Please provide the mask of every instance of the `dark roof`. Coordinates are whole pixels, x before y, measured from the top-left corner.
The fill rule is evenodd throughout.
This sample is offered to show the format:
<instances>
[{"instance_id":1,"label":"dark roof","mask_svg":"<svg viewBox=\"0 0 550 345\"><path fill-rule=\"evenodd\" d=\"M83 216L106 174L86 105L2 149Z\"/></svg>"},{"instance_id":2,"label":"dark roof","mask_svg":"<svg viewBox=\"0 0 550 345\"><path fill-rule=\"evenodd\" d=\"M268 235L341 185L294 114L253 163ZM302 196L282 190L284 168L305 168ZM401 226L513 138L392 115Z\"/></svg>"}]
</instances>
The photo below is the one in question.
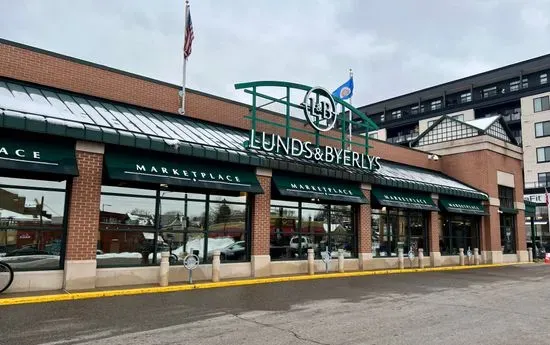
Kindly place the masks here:
<instances>
[{"instance_id":1,"label":"dark roof","mask_svg":"<svg viewBox=\"0 0 550 345\"><path fill-rule=\"evenodd\" d=\"M368 115L378 113L384 111L384 107L388 110L394 109L416 103L419 99L426 100L442 97L444 91L448 94L456 93L462 91L468 91L472 85L475 88L511 78L518 77L522 74L525 75L550 68L550 54L548 54L495 69L459 79L405 94L359 107L359 109Z\"/></svg>"}]
</instances>

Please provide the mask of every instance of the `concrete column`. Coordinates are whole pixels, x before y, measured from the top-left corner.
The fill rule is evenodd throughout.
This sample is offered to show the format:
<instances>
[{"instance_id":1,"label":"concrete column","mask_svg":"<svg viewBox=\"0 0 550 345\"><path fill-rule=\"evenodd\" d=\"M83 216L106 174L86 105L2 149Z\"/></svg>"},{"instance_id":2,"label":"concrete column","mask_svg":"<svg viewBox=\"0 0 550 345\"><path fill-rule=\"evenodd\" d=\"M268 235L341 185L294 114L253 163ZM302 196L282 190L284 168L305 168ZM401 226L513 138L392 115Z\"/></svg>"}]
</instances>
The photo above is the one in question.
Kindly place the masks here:
<instances>
[{"instance_id":1,"label":"concrete column","mask_svg":"<svg viewBox=\"0 0 550 345\"><path fill-rule=\"evenodd\" d=\"M220 265L221 267L220 258L220 254L221 254L219 250L215 250L213 253L212 268L212 281L215 282L219 282L220 280Z\"/></svg>"},{"instance_id":2,"label":"concrete column","mask_svg":"<svg viewBox=\"0 0 550 345\"><path fill-rule=\"evenodd\" d=\"M419 268L423 269L424 268L424 264L423 260L424 258L423 249L421 248L418 249L418 254Z\"/></svg>"},{"instance_id":3,"label":"concrete column","mask_svg":"<svg viewBox=\"0 0 550 345\"><path fill-rule=\"evenodd\" d=\"M398 248L398 265L399 269L404 269L404 259L403 248Z\"/></svg>"},{"instance_id":4,"label":"concrete column","mask_svg":"<svg viewBox=\"0 0 550 345\"><path fill-rule=\"evenodd\" d=\"M168 252L161 252L161 258L159 272L159 285L163 287L168 286L169 278L169 268L170 266L169 261L170 253Z\"/></svg>"},{"instance_id":5,"label":"concrete column","mask_svg":"<svg viewBox=\"0 0 550 345\"><path fill-rule=\"evenodd\" d=\"M307 251L308 270L308 272L309 275L314 275L315 271L314 252L313 248L308 248Z\"/></svg>"},{"instance_id":6,"label":"concrete column","mask_svg":"<svg viewBox=\"0 0 550 345\"><path fill-rule=\"evenodd\" d=\"M263 277L271 275L271 265L269 252L270 244L270 213L271 191L271 178L272 174L271 170L258 168L256 174L259 182L264 192L263 194L256 194L252 196L252 252L251 259L252 273L253 277Z\"/></svg>"},{"instance_id":7,"label":"concrete column","mask_svg":"<svg viewBox=\"0 0 550 345\"><path fill-rule=\"evenodd\" d=\"M528 247L528 260L529 262L533 262L533 255L532 248L530 247Z\"/></svg>"},{"instance_id":8,"label":"concrete column","mask_svg":"<svg viewBox=\"0 0 550 345\"><path fill-rule=\"evenodd\" d=\"M439 212L435 211L430 212L429 232L429 242L430 258L430 262L432 267L437 267L441 265L441 256L439 244L439 239L441 228L441 222ZM438 194L432 194L432 198L437 205L438 202Z\"/></svg>"},{"instance_id":9,"label":"concrete column","mask_svg":"<svg viewBox=\"0 0 550 345\"><path fill-rule=\"evenodd\" d=\"M460 266L464 266L465 265L465 261L464 248L459 248L459 264Z\"/></svg>"},{"instance_id":10,"label":"concrete column","mask_svg":"<svg viewBox=\"0 0 550 345\"><path fill-rule=\"evenodd\" d=\"M96 276L96 263L97 235L99 227L100 205L103 163L104 145L95 143L78 141L76 145L76 158L79 172L79 176L73 178L70 186L68 202L69 203L68 218L63 288L68 290L89 289L95 288Z\"/></svg>"},{"instance_id":11,"label":"concrete column","mask_svg":"<svg viewBox=\"0 0 550 345\"><path fill-rule=\"evenodd\" d=\"M358 206L359 210L358 215L358 246L359 270L367 270L369 261L372 260L372 239L371 216L371 204L362 204ZM362 184L361 188L366 199L371 201L371 184Z\"/></svg>"},{"instance_id":12,"label":"concrete column","mask_svg":"<svg viewBox=\"0 0 550 345\"><path fill-rule=\"evenodd\" d=\"M479 250L478 248L474 248L474 255L473 253L474 257L474 265L479 265L480 263L480 259Z\"/></svg>"},{"instance_id":13,"label":"concrete column","mask_svg":"<svg viewBox=\"0 0 550 345\"><path fill-rule=\"evenodd\" d=\"M344 254L343 249L338 249L338 271L341 273L345 272L344 271Z\"/></svg>"}]
</instances>

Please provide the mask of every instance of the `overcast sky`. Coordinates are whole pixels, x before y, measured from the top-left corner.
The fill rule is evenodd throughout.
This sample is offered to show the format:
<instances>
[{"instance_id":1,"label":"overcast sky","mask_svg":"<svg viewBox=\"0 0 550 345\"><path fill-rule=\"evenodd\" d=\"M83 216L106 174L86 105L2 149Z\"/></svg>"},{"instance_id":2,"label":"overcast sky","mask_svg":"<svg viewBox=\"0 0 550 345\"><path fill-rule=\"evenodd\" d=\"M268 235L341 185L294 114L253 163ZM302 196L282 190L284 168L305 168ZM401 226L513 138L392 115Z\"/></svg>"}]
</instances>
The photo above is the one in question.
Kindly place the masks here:
<instances>
[{"instance_id":1,"label":"overcast sky","mask_svg":"<svg viewBox=\"0 0 550 345\"><path fill-rule=\"evenodd\" d=\"M462 0L458 1L424 0L388 0L384 1L352 0L195 0L190 3L195 35L193 52L188 61L188 87L225 97L247 102L250 98L233 88L234 83L255 80L285 80L334 89L347 80L349 67L353 69L355 86L353 104L357 106L534 57L550 52L550 0ZM181 85L184 6L184 0L0 0L0 37Z\"/></svg>"}]
</instances>

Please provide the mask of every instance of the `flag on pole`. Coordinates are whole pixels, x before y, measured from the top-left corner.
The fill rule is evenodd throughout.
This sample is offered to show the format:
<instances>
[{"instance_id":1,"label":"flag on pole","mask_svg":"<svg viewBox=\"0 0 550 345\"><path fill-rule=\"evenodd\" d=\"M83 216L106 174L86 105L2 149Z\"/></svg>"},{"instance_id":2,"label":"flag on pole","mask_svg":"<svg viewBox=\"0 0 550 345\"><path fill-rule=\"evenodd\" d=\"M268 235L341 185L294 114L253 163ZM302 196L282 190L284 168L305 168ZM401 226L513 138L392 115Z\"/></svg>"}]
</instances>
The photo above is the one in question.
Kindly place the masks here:
<instances>
[{"instance_id":1,"label":"flag on pole","mask_svg":"<svg viewBox=\"0 0 550 345\"><path fill-rule=\"evenodd\" d=\"M548 192L546 186L545 189L545 200L547 207L550 206L550 196Z\"/></svg>"},{"instance_id":2,"label":"flag on pole","mask_svg":"<svg viewBox=\"0 0 550 345\"><path fill-rule=\"evenodd\" d=\"M349 80L336 89L332 94L334 96L338 97L343 100L350 99L353 95L353 91L354 85L353 80L353 76L350 76Z\"/></svg>"},{"instance_id":3,"label":"flag on pole","mask_svg":"<svg viewBox=\"0 0 550 345\"><path fill-rule=\"evenodd\" d=\"M187 59L190 55L192 51L192 42L194 38L193 25L192 25L189 2L186 5L187 9L187 13L186 24L185 33L184 54L184 58Z\"/></svg>"}]
</instances>

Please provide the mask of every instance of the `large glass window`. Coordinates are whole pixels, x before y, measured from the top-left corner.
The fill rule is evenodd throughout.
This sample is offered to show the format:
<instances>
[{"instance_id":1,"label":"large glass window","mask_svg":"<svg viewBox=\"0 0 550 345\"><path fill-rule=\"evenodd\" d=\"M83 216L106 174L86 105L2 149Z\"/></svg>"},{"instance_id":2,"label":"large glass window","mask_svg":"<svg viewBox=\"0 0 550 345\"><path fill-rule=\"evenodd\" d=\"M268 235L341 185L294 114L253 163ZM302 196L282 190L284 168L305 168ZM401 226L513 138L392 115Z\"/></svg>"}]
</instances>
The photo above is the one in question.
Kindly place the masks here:
<instances>
[{"instance_id":1,"label":"large glass window","mask_svg":"<svg viewBox=\"0 0 550 345\"><path fill-rule=\"evenodd\" d=\"M439 242L441 255L459 255L459 248L463 248L466 254L468 249L472 250L476 248L480 249L479 226L480 217L476 216L455 214L446 214L443 218Z\"/></svg>"},{"instance_id":2,"label":"large glass window","mask_svg":"<svg viewBox=\"0 0 550 345\"><path fill-rule=\"evenodd\" d=\"M546 187L550 186L550 172L545 172L543 173L538 173L538 181L539 187Z\"/></svg>"},{"instance_id":3,"label":"large glass window","mask_svg":"<svg viewBox=\"0 0 550 345\"><path fill-rule=\"evenodd\" d=\"M151 265L160 263L161 252L166 251L170 253L171 264L181 264L186 254L195 253L200 257L202 263L211 261L214 250L221 250L221 262L235 262L248 260L249 254L248 208L246 196L224 196L209 194L198 194L161 190L157 191L103 186L102 190L97 262L99 267Z\"/></svg>"},{"instance_id":4,"label":"large glass window","mask_svg":"<svg viewBox=\"0 0 550 345\"><path fill-rule=\"evenodd\" d=\"M338 249L343 249L345 258L357 257L356 242L356 235L353 206L349 205L338 205L272 200L271 207L270 254L272 260L307 259L307 249L312 248L317 259L321 259L321 253L328 249L333 257L337 257Z\"/></svg>"},{"instance_id":5,"label":"large glass window","mask_svg":"<svg viewBox=\"0 0 550 345\"><path fill-rule=\"evenodd\" d=\"M393 208L372 209L371 227L372 229L372 245L373 255L377 257L397 256L398 247L403 247L405 256L411 249L417 256L419 247L423 249L425 255L429 255L428 240L428 219L426 213L421 211Z\"/></svg>"},{"instance_id":6,"label":"large glass window","mask_svg":"<svg viewBox=\"0 0 550 345\"><path fill-rule=\"evenodd\" d=\"M14 270L29 270L58 269L62 268L62 256L64 252L65 222L66 182L58 182L0 177L0 260L4 261L11 265Z\"/></svg>"},{"instance_id":7,"label":"large glass window","mask_svg":"<svg viewBox=\"0 0 550 345\"><path fill-rule=\"evenodd\" d=\"M536 137L539 137L550 136L550 121L543 121L545 122L541 122L535 123L535 133Z\"/></svg>"},{"instance_id":8,"label":"large glass window","mask_svg":"<svg viewBox=\"0 0 550 345\"><path fill-rule=\"evenodd\" d=\"M537 163L541 163L548 162L550 161L550 147L548 146L546 147L541 147L537 148Z\"/></svg>"},{"instance_id":9,"label":"large glass window","mask_svg":"<svg viewBox=\"0 0 550 345\"><path fill-rule=\"evenodd\" d=\"M513 209L514 207L514 195L513 197L514 190L513 188L499 185L498 188L500 207L503 208Z\"/></svg>"}]
</instances>

